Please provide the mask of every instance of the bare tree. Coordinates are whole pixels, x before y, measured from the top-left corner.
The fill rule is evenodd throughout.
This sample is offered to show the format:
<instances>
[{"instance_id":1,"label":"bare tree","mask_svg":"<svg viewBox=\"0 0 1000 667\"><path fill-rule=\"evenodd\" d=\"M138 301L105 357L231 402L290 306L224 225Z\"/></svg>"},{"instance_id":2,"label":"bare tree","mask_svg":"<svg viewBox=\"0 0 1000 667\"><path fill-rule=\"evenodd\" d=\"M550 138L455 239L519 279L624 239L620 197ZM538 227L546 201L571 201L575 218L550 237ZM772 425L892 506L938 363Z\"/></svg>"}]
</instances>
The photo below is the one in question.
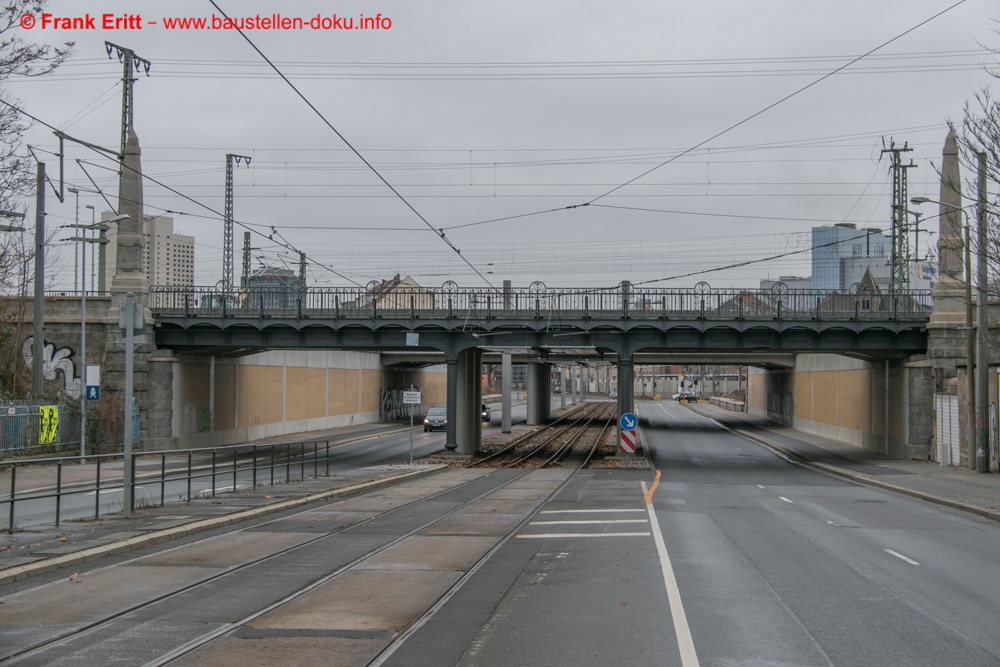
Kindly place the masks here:
<instances>
[{"instance_id":1,"label":"bare tree","mask_svg":"<svg viewBox=\"0 0 1000 667\"><path fill-rule=\"evenodd\" d=\"M978 209L974 204L978 199L980 154L985 154L987 190L987 239L985 248L978 248L975 238L977 234L971 234L973 253L985 253L990 277L987 287L989 298L996 299L1000 294L1000 221L1000 102L988 86L973 95L965 104L961 124L954 129L958 138L961 165L965 176L964 195L968 204L974 205L968 209L974 231ZM985 67L994 79L1000 80L1000 48L987 47L995 56L993 63ZM993 31L1000 36L1000 30Z\"/></svg>"},{"instance_id":2,"label":"bare tree","mask_svg":"<svg viewBox=\"0 0 1000 667\"><path fill-rule=\"evenodd\" d=\"M47 0L9 0L0 11L0 211L16 211L23 208L19 203L34 190L34 164L23 143L24 134L31 125L30 118L22 113L19 102L2 87L3 82L13 77L40 76L50 73L66 59L72 46L70 41L59 47L26 41L22 38L21 17L25 14L39 15L43 12ZM24 392L27 378L23 363L18 358L25 320L34 254L32 239L27 233L0 231L0 394L16 395ZM0 217L0 225L9 225L17 220Z\"/></svg>"}]
</instances>

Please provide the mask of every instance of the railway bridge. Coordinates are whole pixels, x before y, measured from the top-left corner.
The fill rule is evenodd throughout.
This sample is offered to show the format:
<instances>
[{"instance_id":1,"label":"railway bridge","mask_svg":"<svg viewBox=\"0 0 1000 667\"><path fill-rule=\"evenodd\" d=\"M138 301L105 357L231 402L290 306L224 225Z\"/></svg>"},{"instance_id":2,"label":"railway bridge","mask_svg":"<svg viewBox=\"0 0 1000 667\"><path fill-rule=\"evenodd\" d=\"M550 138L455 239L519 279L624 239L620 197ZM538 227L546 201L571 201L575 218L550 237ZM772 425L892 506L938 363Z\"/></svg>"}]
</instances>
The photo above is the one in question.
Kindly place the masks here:
<instances>
[{"instance_id":1,"label":"railway bridge","mask_svg":"<svg viewBox=\"0 0 1000 667\"><path fill-rule=\"evenodd\" d=\"M634 364L699 363L753 365L765 368L791 367L798 353L833 353L888 364L926 353L933 300L928 290L884 294L871 286L859 286L847 293L792 290L780 282L771 289L716 289L703 282L690 289L642 288L624 282L612 288L549 288L537 281L526 288L461 288L451 281L436 289L403 288L385 292L375 287L307 289L256 288L224 293L215 288L152 287L148 296L156 348L206 355L237 355L272 349L364 350L380 353L390 364L408 366L446 364L448 420L446 447L471 454L480 444L478 408L481 399L480 364L499 361L508 354L513 361L528 362L529 421L548 417L551 374L538 370L545 364L559 365L598 359L618 366L618 412L631 411Z\"/></svg>"}]
</instances>

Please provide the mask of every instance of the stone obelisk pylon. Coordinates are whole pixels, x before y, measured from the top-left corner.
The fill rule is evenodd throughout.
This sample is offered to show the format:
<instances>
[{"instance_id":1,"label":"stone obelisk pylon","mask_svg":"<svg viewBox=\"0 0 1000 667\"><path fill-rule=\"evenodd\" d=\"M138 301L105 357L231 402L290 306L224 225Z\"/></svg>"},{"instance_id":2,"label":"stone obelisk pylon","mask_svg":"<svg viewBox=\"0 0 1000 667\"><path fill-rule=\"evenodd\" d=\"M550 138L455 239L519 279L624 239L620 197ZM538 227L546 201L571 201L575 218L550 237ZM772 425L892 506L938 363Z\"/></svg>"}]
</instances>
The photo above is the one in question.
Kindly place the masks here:
<instances>
[{"instance_id":1,"label":"stone obelisk pylon","mask_svg":"<svg viewBox=\"0 0 1000 667\"><path fill-rule=\"evenodd\" d=\"M939 233L938 249L939 259L939 279L933 287L933 310L930 320L931 324L958 323L964 324L966 315L964 265L963 254L964 250L961 181L957 140L955 133L951 129L944 144L940 186Z\"/></svg>"},{"instance_id":2,"label":"stone obelisk pylon","mask_svg":"<svg viewBox=\"0 0 1000 667\"><path fill-rule=\"evenodd\" d=\"M111 283L113 306L118 306L127 292L133 292L138 300L145 303L149 290L149 286L143 264L144 243L142 214L143 206L140 153L138 139L134 131L129 131L124 154L124 167L120 177L118 215L127 214L130 218L119 222L116 246L117 251L115 273Z\"/></svg>"}]
</instances>

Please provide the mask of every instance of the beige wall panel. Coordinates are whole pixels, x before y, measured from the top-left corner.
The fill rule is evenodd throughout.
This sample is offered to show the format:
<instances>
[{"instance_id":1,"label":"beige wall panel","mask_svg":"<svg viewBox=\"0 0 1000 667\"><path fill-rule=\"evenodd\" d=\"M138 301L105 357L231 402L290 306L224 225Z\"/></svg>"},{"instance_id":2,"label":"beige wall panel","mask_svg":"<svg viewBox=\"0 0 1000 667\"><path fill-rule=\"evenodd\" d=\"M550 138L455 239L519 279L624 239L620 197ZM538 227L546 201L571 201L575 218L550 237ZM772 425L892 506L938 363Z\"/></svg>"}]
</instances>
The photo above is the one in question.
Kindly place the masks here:
<instances>
[{"instance_id":1,"label":"beige wall panel","mask_svg":"<svg viewBox=\"0 0 1000 667\"><path fill-rule=\"evenodd\" d=\"M871 433L878 435L885 435L885 383L884 368L881 363L873 367L871 379Z\"/></svg>"},{"instance_id":2,"label":"beige wall panel","mask_svg":"<svg viewBox=\"0 0 1000 667\"><path fill-rule=\"evenodd\" d=\"M801 419L812 420L814 411L813 408L813 372L799 372L794 375L794 403L795 417Z\"/></svg>"},{"instance_id":3,"label":"beige wall panel","mask_svg":"<svg viewBox=\"0 0 1000 667\"><path fill-rule=\"evenodd\" d=\"M304 419L317 418L325 416L325 373L324 369L288 367L286 371L286 390L287 394L286 411L286 421L294 421Z\"/></svg>"},{"instance_id":4,"label":"beige wall panel","mask_svg":"<svg viewBox=\"0 0 1000 667\"><path fill-rule=\"evenodd\" d=\"M214 426L215 430L227 430L235 427L235 379L236 373L234 365L216 363L215 373L215 421Z\"/></svg>"},{"instance_id":5,"label":"beige wall panel","mask_svg":"<svg viewBox=\"0 0 1000 667\"><path fill-rule=\"evenodd\" d=\"M354 369L329 369L329 394L328 415L333 416L340 415L353 414L357 412L358 398L358 371Z\"/></svg>"},{"instance_id":6,"label":"beige wall panel","mask_svg":"<svg viewBox=\"0 0 1000 667\"><path fill-rule=\"evenodd\" d=\"M871 401L869 396L870 386L870 375L868 370L840 371L839 386L840 427L860 431L867 431L869 426Z\"/></svg>"},{"instance_id":7,"label":"beige wall panel","mask_svg":"<svg viewBox=\"0 0 1000 667\"><path fill-rule=\"evenodd\" d=\"M830 425L837 425L837 372L833 371L813 372L813 416L812 421ZM799 374L799 380L803 379L803 374Z\"/></svg>"},{"instance_id":8,"label":"beige wall panel","mask_svg":"<svg viewBox=\"0 0 1000 667\"><path fill-rule=\"evenodd\" d=\"M440 405L446 404L447 400L447 374L443 372L428 372L424 371L422 375L422 401L425 406Z\"/></svg>"},{"instance_id":9,"label":"beige wall panel","mask_svg":"<svg viewBox=\"0 0 1000 667\"><path fill-rule=\"evenodd\" d=\"M183 404L193 406L195 410L209 409L209 385L210 367L208 363L185 363L183 377Z\"/></svg>"},{"instance_id":10,"label":"beige wall panel","mask_svg":"<svg viewBox=\"0 0 1000 667\"><path fill-rule=\"evenodd\" d=\"M382 374L381 370L363 370L361 373L361 403L360 412L364 413L369 412L378 412L379 408L379 395L382 383Z\"/></svg>"},{"instance_id":11,"label":"beige wall panel","mask_svg":"<svg viewBox=\"0 0 1000 667\"><path fill-rule=\"evenodd\" d=\"M747 379L748 383L749 408L762 410L766 410L767 404L766 400L767 388L767 375L763 374L750 374Z\"/></svg>"},{"instance_id":12,"label":"beige wall panel","mask_svg":"<svg viewBox=\"0 0 1000 667\"><path fill-rule=\"evenodd\" d=\"M278 423L282 422L282 368L270 366L241 366L238 375L240 414L240 426L247 426Z\"/></svg>"}]
</instances>

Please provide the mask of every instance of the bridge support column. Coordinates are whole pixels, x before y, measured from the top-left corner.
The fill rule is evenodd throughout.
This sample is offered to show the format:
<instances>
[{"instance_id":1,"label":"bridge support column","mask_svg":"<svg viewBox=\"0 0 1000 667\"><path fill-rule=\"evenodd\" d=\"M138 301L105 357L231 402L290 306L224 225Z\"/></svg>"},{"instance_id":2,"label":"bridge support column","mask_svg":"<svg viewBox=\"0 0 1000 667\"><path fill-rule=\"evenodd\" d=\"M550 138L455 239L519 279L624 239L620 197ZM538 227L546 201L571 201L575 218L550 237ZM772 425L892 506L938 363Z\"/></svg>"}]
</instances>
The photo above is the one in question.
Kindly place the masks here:
<instances>
[{"instance_id":1,"label":"bridge support column","mask_svg":"<svg viewBox=\"0 0 1000 667\"><path fill-rule=\"evenodd\" d=\"M633 363L631 354L620 354L618 360L618 414L619 422L617 426L618 434L618 442L621 442L621 431L620 418L624 414L632 411L634 404L634 386Z\"/></svg>"},{"instance_id":2,"label":"bridge support column","mask_svg":"<svg viewBox=\"0 0 1000 667\"><path fill-rule=\"evenodd\" d=\"M578 396L579 388L579 366L574 366L569 369L569 375L571 391L571 404L576 404L579 400Z\"/></svg>"},{"instance_id":3,"label":"bridge support column","mask_svg":"<svg viewBox=\"0 0 1000 667\"><path fill-rule=\"evenodd\" d=\"M447 419L445 448L450 451L454 451L458 448L457 429L457 407L458 385L458 356L446 352L446 405Z\"/></svg>"},{"instance_id":4,"label":"bridge support column","mask_svg":"<svg viewBox=\"0 0 1000 667\"><path fill-rule=\"evenodd\" d=\"M560 402L560 409L565 409L566 405L566 392L567 390L565 378L566 376L566 371L565 367L559 367Z\"/></svg>"},{"instance_id":5,"label":"bridge support column","mask_svg":"<svg viewBox=\"0 0 1000 667\"><path fill-rule=\"evenodd\" d=\"M540 418L538 412L538 406L537 399L539 364L530 362L527 365L527 395L528 399L526 404L527 414L526 424L530 426L536 425L540 423Z\"/></svg>"},{"instance_id":6,"label":"bridge support column","mask_svg":"<svg viewBox=\"0 0 1000 667\"><path fill-rule=\"evenodd\" d=\"M481 369L482 351L478 348L471 348L459 352L457 362L456 433L458 453L466 455L473 455L480 449L481 443L482 426L480 409L482 402ZM451 422L449 416L449 427Z\"/></svg>"},{"instance_id":7,"label":"bridge support column","mask_svg":"<svg viewBox=\"0 0 1000 667\"><path fill-rule=\"evenodd\" d=\"M538 389L536 393L538 406L539 420L544 421L550 420L551 415L551 397L552 393L551 378L551 366L548 364L538 364L539 369L538 378Z\"/></svg>"},{"instance_id":8,"label":"bridge support column","mask_svg":"<svg viewBox=\"0 0 1000 667\"><path fill-rule=\"evenodd\" d=\"M511 398L512 376L512 360L510 352L504 352L502 356L501 383L502 403L502 433L508 434L511 433L511 415L512 403Z\"/></svg>"}]
</instances>

